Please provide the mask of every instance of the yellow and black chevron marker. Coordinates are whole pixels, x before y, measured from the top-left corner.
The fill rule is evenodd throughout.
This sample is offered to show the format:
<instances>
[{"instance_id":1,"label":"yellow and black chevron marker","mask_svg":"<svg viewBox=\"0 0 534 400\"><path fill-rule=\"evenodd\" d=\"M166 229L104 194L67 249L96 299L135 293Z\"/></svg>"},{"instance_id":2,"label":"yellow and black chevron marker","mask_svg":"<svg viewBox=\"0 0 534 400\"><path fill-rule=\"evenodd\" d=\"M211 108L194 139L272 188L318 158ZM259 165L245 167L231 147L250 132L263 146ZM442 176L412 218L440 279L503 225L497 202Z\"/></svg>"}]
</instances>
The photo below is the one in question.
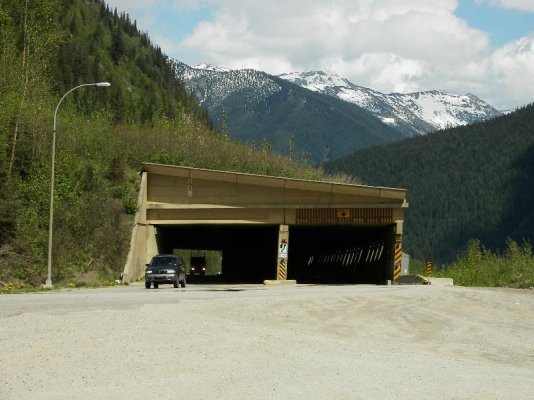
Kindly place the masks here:
<instances>
[{"instance_id":1,"label":"yellow and black chevron marker","mask_svg":"<svg viewBox=\"0 0 534 400\"><path fill-rule=\"evenodd\" d=\"M433 271L432 261L430 260L426 260L426 272L427 276L432 276L432 269Z\"/></svg>"},{"instance_id":2,"label":"yellow and black chevron marker","mask_svg":"<svg viewBox=\"0 0 534 400\"><path fill-rule=\"evenodd\" d=\"M398 243L396 246L395 244L394 265L394 272L393 276L395 282L396 281L400 278L401 274L402 253L402 246Z\"/></svg>"},{"instance_id":3,"label":"yellow and black chevron marker","mask_svg":"<svg viewBox=\"0 0 534 400\"><path fill-rule=\"evenodd\" d=\"M279 259L278 272L278 279L281 280L286 280L287 278L287 272L286 263L286 259L282 258Z\"/></svg>"}]
</instances>

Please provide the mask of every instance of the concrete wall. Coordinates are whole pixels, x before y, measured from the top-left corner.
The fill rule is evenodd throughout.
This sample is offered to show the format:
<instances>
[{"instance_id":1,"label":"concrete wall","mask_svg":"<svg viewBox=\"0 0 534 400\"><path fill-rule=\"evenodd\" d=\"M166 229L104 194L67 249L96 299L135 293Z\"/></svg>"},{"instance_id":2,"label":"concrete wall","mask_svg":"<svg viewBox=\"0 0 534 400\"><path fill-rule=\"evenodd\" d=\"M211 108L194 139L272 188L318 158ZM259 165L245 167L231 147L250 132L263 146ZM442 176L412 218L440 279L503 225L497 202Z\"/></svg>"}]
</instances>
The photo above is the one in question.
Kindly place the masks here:
<instances>
[{"instance_id":1,"label":"concrete wall","mask_svg":"<svg viewBox=\"0 0 534 400\"><path fill-rule=\"evenodd\" d=\"M130 244L130 248L122 275L122 282L128 282L135 281L144 275L145 265L153 256L158 254L156 235L156 230L154 226L147 224L146 219L147 172L142 172L141 179L140 190L138 198L138 209L134 221Z\"/></svg>"}]
</instances>

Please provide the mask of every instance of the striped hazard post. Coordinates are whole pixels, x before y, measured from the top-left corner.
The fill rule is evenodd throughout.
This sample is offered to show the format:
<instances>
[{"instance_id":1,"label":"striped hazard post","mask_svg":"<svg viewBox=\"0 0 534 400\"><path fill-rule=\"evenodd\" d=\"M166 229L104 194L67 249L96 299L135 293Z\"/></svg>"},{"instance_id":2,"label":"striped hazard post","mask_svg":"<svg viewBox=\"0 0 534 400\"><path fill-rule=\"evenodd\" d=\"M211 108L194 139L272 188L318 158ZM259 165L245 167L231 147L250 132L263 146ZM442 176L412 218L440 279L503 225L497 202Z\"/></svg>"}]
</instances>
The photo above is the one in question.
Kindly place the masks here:
<instances>
[{"instance_id":1,"label":"striped hazard post","mask_svg":"<svg viewBox=\"0 0 534 400\"><path fill-rule=\"evenodd\" d=\"M401 244L397 244L395 245L394 264L394 272L393 277L395 282L396 281L400 278L401 274L402 253L402 248Z\"/></svg>"},{"instance_id":2,"label":"striped hazard post","mask_svg":"<svg viewBox=\"0 0 534 400\"><path fill-rule=\"evenodd\" d=\"M433 268L432 265L432 261L430 260L426 260L425 267L426 265L426 272L427 276L432 276L432 272Z\"/></svg>"},{"instance_id":3,"label":"striped hazard post","mask_svg":"<svg viewBox=\"0 0 534 400\"><path fill-rule=\"evenodd\" d=\"M282 258L280 258L279 261L278 270L278 274L277 279L280 280L286 280L287 278L287 268L286 259Z\"/></svg>"},{"instance_id":4,"label":"striped hazard post","mask_svg":"<svg viewBox=\"0 0 534 400\"><path fill-rule=\"evenodd\" d=\"M288 251L288 246L289 230L287 225L280 225L279 231L278 250L278 257L277 276L276 274L277 280L287 280Z\"/></svg>"}]
</instances>

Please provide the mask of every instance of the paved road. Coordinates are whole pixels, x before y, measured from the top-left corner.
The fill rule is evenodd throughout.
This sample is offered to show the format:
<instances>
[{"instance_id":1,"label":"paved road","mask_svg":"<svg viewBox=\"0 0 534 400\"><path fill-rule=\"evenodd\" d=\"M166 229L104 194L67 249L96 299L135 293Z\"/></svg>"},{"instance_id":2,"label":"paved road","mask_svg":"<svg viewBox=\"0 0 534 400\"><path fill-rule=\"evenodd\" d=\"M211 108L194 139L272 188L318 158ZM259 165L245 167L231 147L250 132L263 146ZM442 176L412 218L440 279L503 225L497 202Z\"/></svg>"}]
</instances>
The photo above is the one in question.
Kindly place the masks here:
<instances>
[{"instance_id":1,"label":"paved road","mask_svg":"<svg viewBox=\"0 0 534 400\"><path fill-rule=\"evenodd\" d=\"M534 291L411 286L391 287L369 286L268 286L189 285L185 290L166 285L149 291L137 284L121 287L0 296L0 400L55 399L375 399L534 399Z\"/></svg>"}]
</instances>

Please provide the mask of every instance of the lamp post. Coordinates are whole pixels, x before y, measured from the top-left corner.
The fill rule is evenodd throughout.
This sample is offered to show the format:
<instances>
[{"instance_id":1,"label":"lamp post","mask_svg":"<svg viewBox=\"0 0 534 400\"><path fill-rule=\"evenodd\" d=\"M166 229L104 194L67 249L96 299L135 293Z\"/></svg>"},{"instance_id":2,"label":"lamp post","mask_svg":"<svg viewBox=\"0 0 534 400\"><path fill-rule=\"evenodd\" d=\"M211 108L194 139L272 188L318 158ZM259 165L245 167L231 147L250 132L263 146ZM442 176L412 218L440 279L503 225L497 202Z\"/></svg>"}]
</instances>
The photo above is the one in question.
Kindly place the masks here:
<instances>
[{"instance_id":1,"label":"lamp post","mask_svg":"<svg viewBox=\"0 0 534 400\"><path fill-rule=\"evenodd\" d=\"M55 154L56 130L57 113L60 105L68 94L79 88L87 86L108 87L112 85L108 82L99 82L97 83L81 84L71 89L65 93L59 101L54 112L53 125L52 151L51 168L51 178L50 201L49 229L48 246L47 278L44 287L49 288L53 287L51 275L52 253L53 222L54 190Z\"/></svg>"}]
</instances>

